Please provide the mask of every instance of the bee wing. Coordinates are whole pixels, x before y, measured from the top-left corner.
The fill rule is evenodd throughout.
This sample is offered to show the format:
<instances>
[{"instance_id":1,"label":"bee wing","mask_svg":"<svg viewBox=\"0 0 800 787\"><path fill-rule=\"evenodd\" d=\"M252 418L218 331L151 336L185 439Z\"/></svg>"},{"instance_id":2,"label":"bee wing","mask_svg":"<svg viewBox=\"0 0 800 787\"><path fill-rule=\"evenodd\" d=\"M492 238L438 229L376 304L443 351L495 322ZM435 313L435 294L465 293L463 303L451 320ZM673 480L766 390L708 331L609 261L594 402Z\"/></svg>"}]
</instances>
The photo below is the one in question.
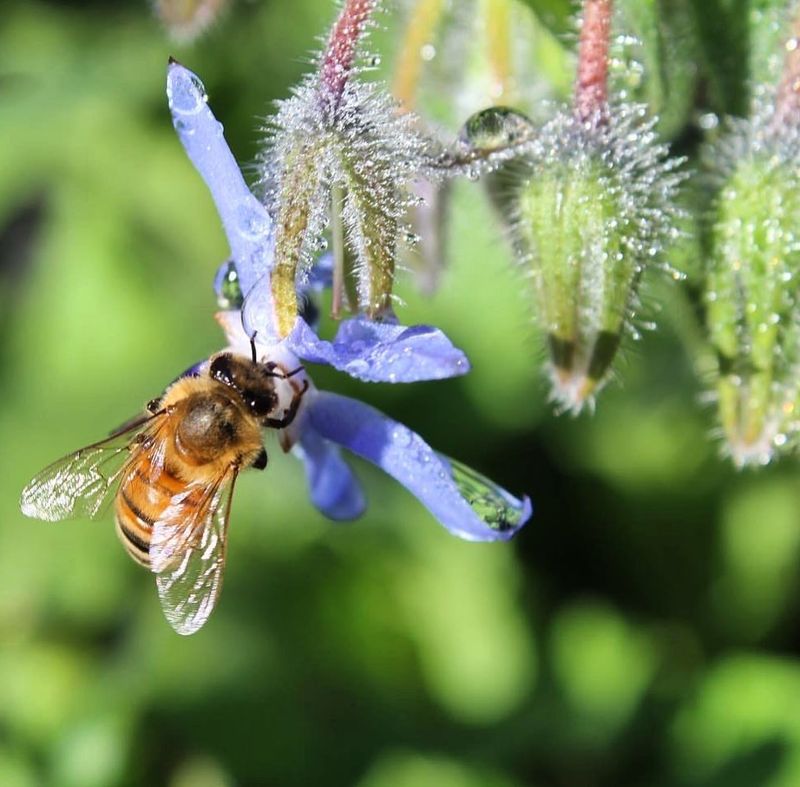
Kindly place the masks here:
<instances>
[{"instance_id":1,"label":"bee wing","mask_svg":"<svg viewBox=\"0 0 800 787\"><path fill-rule=\"evenodd\" d=\"M227 534L232 495L238 469L233 466L210 484L192 485L174 497L172 502L153 527L150 549L151 568L157 574L156 579L159 596L166 619L179 634L190 635L203 626L215 607L221 591L226 554Z\"/></svg>"},{"instance_id":2,"label":"bee wing","mask_svg":"<svg viewBox=\"0 0 800 787\"><path fill-rule=\"evenodd\" d=\"M47 521L57 521L80 517L96 518L102 511L116 482L144 444L136 439L148 426L157 428L156 424L161 422L163 415L147 414L129 422L123 430L119 430L106 439L81 449L56 461L38 474L29 482L21 493L20 505L23 515Z\"/></svg>"}]
</instances>

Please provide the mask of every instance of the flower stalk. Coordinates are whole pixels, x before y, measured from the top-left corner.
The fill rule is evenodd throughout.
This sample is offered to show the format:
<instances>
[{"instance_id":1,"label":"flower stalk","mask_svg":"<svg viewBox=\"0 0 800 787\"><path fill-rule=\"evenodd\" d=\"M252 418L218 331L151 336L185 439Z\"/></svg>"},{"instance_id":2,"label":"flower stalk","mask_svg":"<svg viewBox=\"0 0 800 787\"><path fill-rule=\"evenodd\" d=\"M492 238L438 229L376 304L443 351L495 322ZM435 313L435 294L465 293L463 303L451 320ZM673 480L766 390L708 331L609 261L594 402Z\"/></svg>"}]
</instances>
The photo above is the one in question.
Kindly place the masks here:
<instances>
[{"instance_id":1,"label":"flower stalk","mask_svg":"<svg viewBox=\"0 0 800 787\"><path fill-rule=\"evenodd\" d=\"M358 53L358 47L371 16L378 6L379 0L345 0L342 10L330 33L321 62L319 73L319 94L325 108L331 115L335 115L339 108L346 85L353 72Z\"/></svg>"},{"instance_id":2,"label":"flower stalk","mask_svg":"<svg viewBox=\"0 0 800 787\"><path fill-rule=\"evenodd\" d=\"M577 118L584 123L601 121L606 116L608 108L608 73L610 40L613 5L612 0L585 0L580 37L577 76L575 85L574 110Z\"/></svg>"}]
</instances>

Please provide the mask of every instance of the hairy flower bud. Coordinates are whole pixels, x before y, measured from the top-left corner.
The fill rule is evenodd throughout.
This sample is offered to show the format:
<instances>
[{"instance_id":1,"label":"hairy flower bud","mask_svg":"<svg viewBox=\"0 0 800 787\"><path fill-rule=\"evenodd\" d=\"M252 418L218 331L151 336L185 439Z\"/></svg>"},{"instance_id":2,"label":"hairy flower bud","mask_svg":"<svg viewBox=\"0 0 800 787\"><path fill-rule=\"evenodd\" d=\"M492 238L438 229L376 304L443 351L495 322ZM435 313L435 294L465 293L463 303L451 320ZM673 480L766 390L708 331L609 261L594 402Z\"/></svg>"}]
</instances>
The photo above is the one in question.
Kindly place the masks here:
<instances>
[{"instance_id":1,"label":"hairy flower bud","mask_svg":"<svg viewBox=\"0 0 800 787\"><path fill-rule=\"evenodd\" d=\"M796 404L800 386L800 310L795 287L800 270L800 195L795 184L800 161L800 134L788 128L777 134L771 132L766 121L758 117L752 120L730 122L727 132L711 153L717 168L718 186L712 207L708 230L709 250L705 297L709 335L718 359L716 386L721 421L728 450L737 465L766 463L798 430Z\"/></svg>"},{"instance_id":2,"label":"hairy flower bud","mask_svg":"<svg viewBox=\"0 0 800 787\"><path fill-rule=\"evenodd\" d=\"M646 268L659 264L665 246L676 235L674 197L682 175L675 172L678 160L667 158L667 149L656 141L652 120L647 120L643 107L625 105L584 120L572 113L561 113L544 126L522 161L526 173L517 189L514 228L516 242L532 277L539 320L548 338L553 397L564 407L578 413L607 377L625 329L629 328L637 310L639 282Z\"/></svg>"}]
</instances>

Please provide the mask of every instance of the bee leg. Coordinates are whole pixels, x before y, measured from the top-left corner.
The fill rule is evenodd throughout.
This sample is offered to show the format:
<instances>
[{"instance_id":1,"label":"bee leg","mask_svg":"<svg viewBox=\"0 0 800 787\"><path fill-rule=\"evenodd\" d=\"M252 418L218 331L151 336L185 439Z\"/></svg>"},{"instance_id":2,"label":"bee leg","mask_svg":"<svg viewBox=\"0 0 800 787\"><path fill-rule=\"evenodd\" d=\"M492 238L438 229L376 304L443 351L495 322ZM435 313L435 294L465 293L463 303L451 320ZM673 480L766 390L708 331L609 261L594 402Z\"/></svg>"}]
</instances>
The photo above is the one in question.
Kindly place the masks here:
<instances>
[{"instance_id":1,"label":"bee leg","mask_svg":"<svg viewBox=\"0 0 800 787\"><path fill-rule=\"evenodd\" d=\"M261 451L254 461L251 466L256 469L262 470L266 468L268 461L268 457L265 449L262 447Z\"/></svg>"},{"instance_id":2,"label":"bee leg","mask_svg":"<svg viewBox=\"0 0 800 787\"><path fill-rule=\"evenodd\" d=\"M304 380L302 390L294 394L290 407L285 410L283 418L266 418L265 422L267 426L278 429L284 428L290 425L294 419L301 403L303 394L305 393L309 386L308 380Z\"/></svg>"}]
</instances>

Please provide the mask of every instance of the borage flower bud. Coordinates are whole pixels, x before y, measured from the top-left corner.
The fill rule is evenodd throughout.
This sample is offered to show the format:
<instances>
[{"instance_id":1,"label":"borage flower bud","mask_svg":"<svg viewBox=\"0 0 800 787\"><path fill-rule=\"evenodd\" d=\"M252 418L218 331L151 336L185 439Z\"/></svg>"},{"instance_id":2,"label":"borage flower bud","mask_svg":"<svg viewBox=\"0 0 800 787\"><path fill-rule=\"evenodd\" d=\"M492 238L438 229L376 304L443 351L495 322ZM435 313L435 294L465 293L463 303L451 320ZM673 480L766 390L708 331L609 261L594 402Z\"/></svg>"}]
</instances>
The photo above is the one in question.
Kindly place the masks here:
<instances>
[{"instance_id":1,"label":"borage flower bud","mask_svg":"<svg viewBox=\"0 0 800 787\"><path fill-rule=\"evenodd\" d=\"M667 158L667 148L658 142L643 107L623 106L611 110L606 120L582 120L571 113L561 113L544 126L525 159L526 175L516 195L515 235L533 280L539 320L547 333L554 398L566 408L578 412L607 377L625 329L630 329L637 309L639 283L646 268L658 263L667 242L675 233L676 210L673 201L681 176L675 172L676 160Z\"/></svg>"},{"instance_id":2,"label":"borage flower bud","mask_svg":"<svg viewBox=\"0 0 800 787\"><path fill-rule=\"evenodd\" d=\"M548 339L553 398L567 409L578 413L607 379L625 329L633 331L632 322L637 312L639 283L646 268L665 263L661 260L666 244L677 234L674 198L682 176L675 171L680 161L668 158L667 148L658 141L644 106L608 102L608 56L611 21L611 0L586 0L582 31L574 107L551 118L528 144L518 161L522 174L514 198L514 234L518 250L533 279L538 317Z\"/></svg>"},{"instance_id":3,"label":"borage flower bud","mask_svg":"<svg viewBox=\"0 0 800 787\"><path fill-rule=\"evenodd\" d=\"M797 91L800 60L796 38L787 43L787 62L782 86L777 91L758 88L755 95L773 94L774 102L757 101L750 120L729 120L720 140L706 152L716 189L708 225L708 266L705 295L708 330L718 361L715 384L727 452L738 466L766 463L780 450L792 445L800 428L796 407L800 390L800 306L797 295L797 280L800 273L800 194L797 189L797 177L800 170L800 102Z\"/></svg>"}]
</instances>

